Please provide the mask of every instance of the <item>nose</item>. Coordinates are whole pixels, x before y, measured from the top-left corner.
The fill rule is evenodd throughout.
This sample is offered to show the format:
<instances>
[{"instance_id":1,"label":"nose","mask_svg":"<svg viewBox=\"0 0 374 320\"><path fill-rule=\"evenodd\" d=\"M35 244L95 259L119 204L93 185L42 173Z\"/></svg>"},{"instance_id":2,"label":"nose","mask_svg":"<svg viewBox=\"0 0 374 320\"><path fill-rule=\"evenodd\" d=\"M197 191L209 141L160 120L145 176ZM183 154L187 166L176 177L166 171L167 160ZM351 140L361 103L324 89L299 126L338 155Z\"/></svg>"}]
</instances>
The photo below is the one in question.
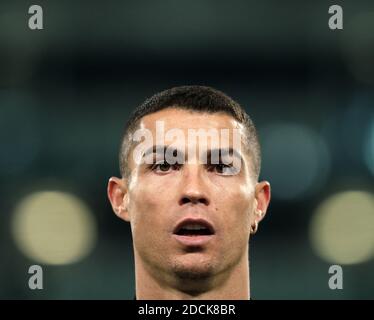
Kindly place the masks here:
<instances>
[{"instance_id":1,"label":"nose","mask_svg":"<svg viewBox=\"0 0 374 320\"><path fill-rule=\"evenodd\" d=\"M179 205L190 204L202 204L208 206L210 202L208 194L208 188L205 182L200 169L199 170L199 165L185 165L183 176L181 183L182 187L181 196L179 201Z\"/></svg>"}]
</instances>

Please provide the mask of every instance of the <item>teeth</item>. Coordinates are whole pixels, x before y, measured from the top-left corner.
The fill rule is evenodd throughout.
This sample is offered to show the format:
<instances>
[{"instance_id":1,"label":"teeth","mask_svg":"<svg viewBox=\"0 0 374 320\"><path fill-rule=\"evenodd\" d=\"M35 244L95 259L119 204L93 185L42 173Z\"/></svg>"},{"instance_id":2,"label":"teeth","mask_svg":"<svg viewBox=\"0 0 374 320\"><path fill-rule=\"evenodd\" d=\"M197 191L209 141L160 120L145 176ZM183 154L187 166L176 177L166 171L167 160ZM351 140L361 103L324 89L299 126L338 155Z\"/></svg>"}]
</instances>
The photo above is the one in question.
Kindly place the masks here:
<instances>
[{"instance_id":1,"label":"teeth","mask_svg":"<svg viewBox=\"0 0 374 320\"><path fill-rule=\"evenodd\" d=\"M184 226L183 229L190 230L202 230L206 229L206 227L196 224L191 224Z\"/></svg>"}]
</instances>

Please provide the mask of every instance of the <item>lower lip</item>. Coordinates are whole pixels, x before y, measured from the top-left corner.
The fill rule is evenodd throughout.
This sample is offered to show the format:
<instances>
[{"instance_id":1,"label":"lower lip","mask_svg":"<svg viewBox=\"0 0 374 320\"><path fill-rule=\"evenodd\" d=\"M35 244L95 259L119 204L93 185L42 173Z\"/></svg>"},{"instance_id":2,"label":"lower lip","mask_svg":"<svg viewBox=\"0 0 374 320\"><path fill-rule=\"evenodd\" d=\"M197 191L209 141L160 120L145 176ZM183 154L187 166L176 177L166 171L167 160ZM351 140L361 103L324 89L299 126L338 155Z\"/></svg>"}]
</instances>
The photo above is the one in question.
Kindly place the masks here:
<instances>
[{"instance_id":1,"label":"lower lip","mask_svg":"<svg viewBox=\"0 0 374 320\"><path fill-rule=\"evenodd\" d=\"M191 236L179 235L173 234L173 237L180 243L186 246L202 246L208 243L214 236L215 235L197 235Z\"/></svg>"}]
</instances>

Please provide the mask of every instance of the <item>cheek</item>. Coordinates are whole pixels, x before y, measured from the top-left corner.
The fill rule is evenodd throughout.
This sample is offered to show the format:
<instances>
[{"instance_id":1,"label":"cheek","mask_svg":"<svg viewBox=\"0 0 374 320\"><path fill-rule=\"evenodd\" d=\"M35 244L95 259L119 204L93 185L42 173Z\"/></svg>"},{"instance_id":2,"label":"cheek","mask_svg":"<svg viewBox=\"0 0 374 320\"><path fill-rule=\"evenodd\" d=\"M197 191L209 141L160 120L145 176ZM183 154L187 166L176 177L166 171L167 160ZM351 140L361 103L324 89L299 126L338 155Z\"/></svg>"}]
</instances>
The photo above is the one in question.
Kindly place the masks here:
<instances>
[{"instance_id":1,"label":"cheek","mask_svg":"<svg viewBox=\"0 0 374 320\"><path fill-rule=\"evenodd\" d=\"M226 231L232 234L233 237L238 236L246 236L249 232L251 211L253 207L253 203L254 193L252 192L250 187L236 184L231 186L227 185L225 187L225 191L218 199L218 206L224 214L223 219L224 225L227 229Z\"/></svg>"},{"instance_id":2,"label":"cheek","mask_svg":"<svg viewBox=\"0 0 374 320\"><path fill-rule=\"evenodd\" d=\"M134 238L137 238L137 234L142 236L138 238L144 239L158 234L157 230L161 230L164 225L162 222L164 218L166 204L163 198L165 194L161 189L156 187L151 184L145 184L140 184L136 186L130 191L129 198L129 214L131 218L131 226Z\"/></svg>"}]
</instances>

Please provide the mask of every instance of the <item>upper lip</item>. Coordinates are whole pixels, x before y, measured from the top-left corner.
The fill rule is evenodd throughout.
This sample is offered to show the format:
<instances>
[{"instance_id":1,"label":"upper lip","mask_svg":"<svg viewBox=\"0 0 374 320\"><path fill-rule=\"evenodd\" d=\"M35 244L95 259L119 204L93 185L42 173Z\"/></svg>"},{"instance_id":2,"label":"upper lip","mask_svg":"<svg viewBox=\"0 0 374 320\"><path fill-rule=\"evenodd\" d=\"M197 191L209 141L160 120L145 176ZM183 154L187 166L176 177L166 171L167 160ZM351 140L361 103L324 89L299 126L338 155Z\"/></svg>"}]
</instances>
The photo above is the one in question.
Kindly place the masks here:
<instances>
[{"instance_id":1,"label":"upper lip","mask_svg":"<svg viewBox=\"0 0 374 320\"><path fill-rule=\"evenodd\" d=\"M206 227L213 235L215 232L215 230L212 224L207 220L203 218L198 218L186 217L188 218L183 218L182 220L178 222L173 231L174 234L177 234L180 229L189 224L197 224Z\"/></svg>"}]
</instances>

